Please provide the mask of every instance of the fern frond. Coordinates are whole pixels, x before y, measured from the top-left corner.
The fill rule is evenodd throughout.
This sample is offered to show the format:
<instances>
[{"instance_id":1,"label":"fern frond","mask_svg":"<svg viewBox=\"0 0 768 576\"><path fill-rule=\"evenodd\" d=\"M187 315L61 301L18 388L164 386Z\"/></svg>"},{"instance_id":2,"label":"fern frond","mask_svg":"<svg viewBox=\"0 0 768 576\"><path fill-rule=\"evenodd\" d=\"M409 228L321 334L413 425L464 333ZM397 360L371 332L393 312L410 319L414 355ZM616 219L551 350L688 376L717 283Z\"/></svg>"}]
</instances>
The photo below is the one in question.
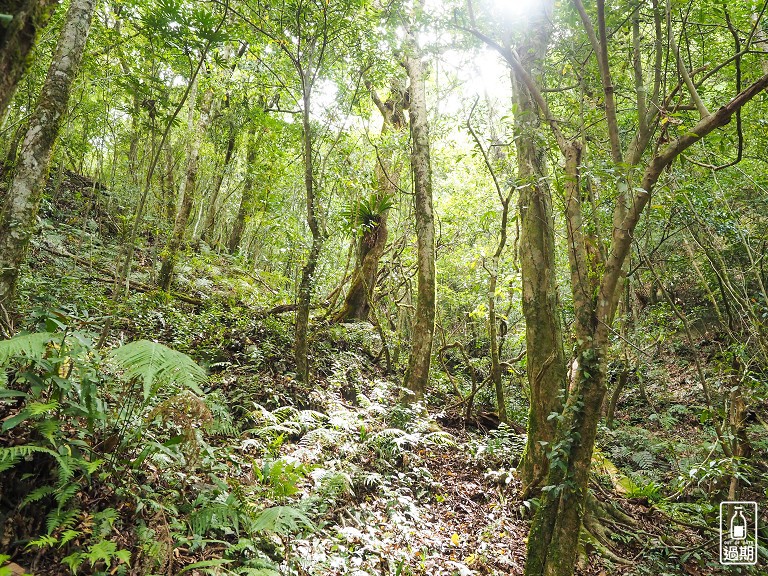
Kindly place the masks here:
<instances>
[{"instance_id":1,"label":"fern frond","mask_svg":"<svg viewBox=\"0 0 768 576\"><path fill-rule=\"evenodd\" d=\"M54 487L50 486L43 486L34 490L25 497L22 501L19 507L23 507L31 503L35 503L44 498L53 494L55 491Z\"/></svg>"},{"instance_id":2,"label":"fern frond","mask_svg":"<svg viewBox=\"0 0 768 576\"><path fill-rule=\"evenodd\" d=\"M288 506L276 506L264 510L257 516L252 527L253 531L262 531L285 535L305 529L314 531L315 527L311 520L302 512L295 508Z\"/></svg>"},{"instance_id":3,"label":"fern frond","mask_svg":"<svg viewBox=\"0 0 768 576\"><path fill-rule=\"evenodd\" d=\"M207 381L207 376L204 370L187 355L167 347L159 343L144 340L140 340L126 344L115 349L109 355L111 359L123 373L123 377L129 380L137 379L143 382L143 393L145 401L156 392L160 385L164 384L180 388L189 388L197 394L202 395L201 386Z\"/></svg>"},{"instance_id":4,"label":"fern frond","mask_svg":"<svg viewBox=\"0 0 768 576\"><path fill-rule=\"evenodd\" d=\"M44 332L37 332L39 333L23 334L19 335L7 340L0 341L0 366L6 366L10 359L16 357L23 357L38 360L43 358L48 349L48 346L53 340L60 339L64 336L58 333Z\"/></svg>"},{"instance_id":5,"label":"fern frond","mask_svg":"<svg viewBox=\"0 0 768 576\"><path fill-rule=\"evenodd\" d=\"M319 411L311 410L302 410L298 412L296 420L306 427L309 427L329 420L329 416Z\"/></svg>"},{"instance_id":6,"label":"fern frond","mask_svg":"<svg viewBox=\"0 0 768 576\"><path fill-rule=\"evenodd\" d=\"M216 501L206 503L204 506L190 515L190 527L194 535L204 536L209 530L229 526L237 533L239 529L239 516L237 508L232 506L226 502L221 502Z\"/></svg>"},{"instance_id":7,"label":"fern frond","mask_svg":"<svg viewBox=\"0 0 768 576\"><path fill-rule=\"evenodd\" d=\"M318 492L326 499L334 501L338 497L343 494L354 495L352 488L352 480L348 474L340 471L328 471L319 478L319 483Z\"/></svg>"},{"instance_id":8,"label":"fern frond","mask_svg":"<svg viewBox=\"0 0 768 576\"><path fill-rule=\"evenodd\" d=\"M57 489L56 495L56 499L59 509L63 508L66 504L80 489L80 485L76 483L67 484L67 485L60 489Z\"/></svg>"},{"instance_id":9,"label":"fern frond","mask_svg":"<svg viewBox=\"0 0 768 576\"><path fill-rule=\"evenodd\" d=\"M62 530L73 529L81 510L75 509L64 511L57 509L53 511L47 516L46 523L47 534L51 535L58 530Z\"/></svg>"},{"instance_id":10,"label":"fern frond","mask_svg":"<svg viewBox=\"0 0 768 576\"><path fill-rule=\"evenodd\" d=\"M246 431L246 433L260 438L271 437L275 437L281 434L297 435L301 433L301 427L298 423L292 422L286 422L288 423L271 425L260 428L254 428Z\"/></svg>"},{"instance_id":11,"label":"fern frond","mask_svg":"<svg viewBox=\"0 0 768 576\"><path fill-rule=\"evenodd\" d=\"M272 411L272 414L276 422L283 423L292 418L299 413L298 409L292 406L281 406Z\"/></svg>"},{"instance_id":12,"label":"fern frond","mask_svg":"<svg viewBox=\"0 0 768 576\"><path fill-rule=\"evenodd\" d=\"M0 448L0 472L10 469L17 464L20 460L29 456L34 453L46 453L58 459L59 454L50 449L44 447L31 445L20 445L6 448Z\"/></svg>"},{"instance_id":13,"label":"fern frond","mask_svg":"<svg viewBox=\"0 0 768 576\"><path fill-rule=\"evenodd\" d=\"M339 431L323 428L315 428L304 435L299 442L299 446L305 448L317 444L321 447L324 448L337 444L342 435Z\"/></svg>"},{"instance_id":14,"label":"fern frond","mask_svg":"<svg viewBox=\"0 0 768 576\"><path fill-rule=\"evenodd\" d=\"M427 434L423 436L422 440L423 444L441 446L456 446L456 439L450 433L442 431L435 431Z\"/></svg>"},{"instance_id":15,"label":"fern frond","mask_svg":"<svg viewBox=\"0 0 768 576\"><path fill-rule=\"evenodd\" d=\"M275 416L265 407L259 404L254 403L254 410L250 414L252 419L257 422L262 422L277 423Z\"/></svg>"}]
</instances>

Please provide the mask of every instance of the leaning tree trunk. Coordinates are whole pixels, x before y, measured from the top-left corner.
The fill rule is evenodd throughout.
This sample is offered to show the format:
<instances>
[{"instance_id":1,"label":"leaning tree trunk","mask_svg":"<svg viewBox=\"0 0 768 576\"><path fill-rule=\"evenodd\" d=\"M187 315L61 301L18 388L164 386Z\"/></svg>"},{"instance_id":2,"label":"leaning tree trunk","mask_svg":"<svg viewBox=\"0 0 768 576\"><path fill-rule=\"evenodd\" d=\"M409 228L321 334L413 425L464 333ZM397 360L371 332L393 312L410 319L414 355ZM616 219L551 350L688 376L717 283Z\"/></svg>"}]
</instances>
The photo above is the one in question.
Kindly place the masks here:
<instances>
[{"instance_id":1,"label":"leaning tree trunk","mask_svg":"<svg viewBox=\"0 0 768 576\"><path fill-rule=\"evenodd\" d=\"M387 221L389 209L384 209L374 225L365 231L359 241L356 267L353 273L351 283L340 311L334 317L334 321L343 322L358 320L365 321L369 318L371 302L378 274L378 264L386 246L388 235ZM383 117L381 134L385 136L390 130L396 132L402 129L405 123L403 108L404 92L393 81L392 92L386 102L382 101L370 83L366 83L371 93L372 98ZM387 201L395 195L400 174L391 158L391 152L384 152L378 156L375 170L378 189L376 198Z\"/></svg>"},{"instance_id":2,"label":"leaning tree trunk","mask_svg":"<svg viewBox=\"0 0 768 576\"><path fill-rule=\"evenodd\" d=\"M520 223L520 262L522 286L522 308L526 323L527 376L530 390L530 404L527 443L519 470L524 493L529 496L540 487L548 472L549 461L547 455L556 432L556 422L549 414L561 412L566 375L556 279L554 228L551 195L547 184L546 151L540 142L540 130L539 111L528 88L518 74L513 73L514 100L518 110L515 119L518 178L522 185L518 200ZM538 21L530 27L538 31L535 38L531 38L518 50L524 59L522 66L535 74L541 68L552 29L550 22L552 2L548 2L536 16Z\"/></svg>"},{"instance_id":3,"label":"leaning tree trunk","mask_svg":"<svg viewBox=\"0 0 768 576\"><path fill-rule=\"evenodd\" d=\"M435 326L436 296L435 241L429 137L423 65L417 53L417 43L409 32L409 49L405 57L405 65L410 82L410 120L412 140L411 161L415 193L414 201L417 241L417 303L412 333L411 351L405 378L405 386L410 392L410 401L421 401L427 388Z\"/></svg>"},{"instance_id":4,"label":"leaning tree trunk","mask_svg":"<svg viewBox=\"0 0 768 576\"><path fill-rule=\"evenodd\" d=\"M72 0L60 35L55 54L42 88L41 94L24 138L17 167L6 197L0 222L0 306L8 307L12 298L18 278L20 266L23 262L32 235L50 161L51 151L66 112L71 88L83 55L94 9L94 0Z\"/></svg>"},{"instance_id":5,"label":"leaning tree trunk","mask_svg":"<svg viewBox=\"0 0 768 576\"><path fill-rule=\"evenodd\" d=\"M165 251L158 279L158 286L165 291L169 291L172 283L175 264L181 247L194 202L196 184L199 165L199 151L208 125L212 94L209 89L203 98L200 115L196 128L190 123L190 128L194 129L194 134L190 134L190 145L188 149L186 170L181 192L181 201L177 212L171 237ZM191 110L195 109L192 104Z\"/></svg>"},{"instance_id":6,"label":"leaning tree trunk","mask_svg":"<svg viewBox=\"0 0 768 576\"><path fill-rule=\"evenodd\" d=\"M312 138L310 118L311 92L311 77L307 71L302 79L303 83L303 117L304 175L306 194L307 223L312 235L311 247L305 264L302 269L302 274L299 287L296 318L294 354L297 377L299 381L307 383L309 375L308 342L309 314L314 280L314 276L323 240L323 236L317 216L312 155Z\"/></svg>"},{"instance_id":7,"label":"leaning tree trunk","mask_svg":"<svg viewBox=\"0 0 768 576\"><path fill-rule=\"evenodd\" d=\"M236 140L236 130L230 125L225 156L221 166L216 175L212 188L201 231L199 240L202 240L210 244L211 237L214 229L215 219L217 211L217 201L225 177L230 168L231 162L234 156Z\"/></svg>"},{"instance_id":8,"label":"leaning tree trunk","mask_svg":"<svg viewBox=\"0 0 768 576\"><path fill-rule=\"evenodd\" d=\"M3 6L2 11L14 16L6 28L0 25L0 122L3 117L18 84L29 65L30 61L29 57L39 33L47 24L59 3L55 0L12 0Z\"/></svg>"}]
</instances>

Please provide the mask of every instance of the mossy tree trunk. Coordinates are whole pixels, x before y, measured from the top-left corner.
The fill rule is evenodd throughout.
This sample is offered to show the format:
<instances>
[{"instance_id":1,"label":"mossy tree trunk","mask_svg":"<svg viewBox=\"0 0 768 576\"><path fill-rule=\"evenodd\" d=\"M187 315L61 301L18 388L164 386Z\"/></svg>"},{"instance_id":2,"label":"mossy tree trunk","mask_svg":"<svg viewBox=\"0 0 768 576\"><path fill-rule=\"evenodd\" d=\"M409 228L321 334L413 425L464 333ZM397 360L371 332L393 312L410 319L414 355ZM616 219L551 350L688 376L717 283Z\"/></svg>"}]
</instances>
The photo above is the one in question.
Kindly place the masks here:
<instances>
[{"instance_id":1,"label":"mossy tree trunk","mask_svg":"<svg viewBox=\"0 0 768 576\"><path fill-rule=\"evenodd\" d=\"M377 217L376 222L365 230L358 242L358 249L356 265L348 292L341 308L334 318L338 323L356 320L365 321L369 318L371 302L377 279L379 261L385 249L388 236L387 220L389 210L385 209ZM383 117L381 134L385 135L390 132L396 133L403 129L405 122L403 109L404 99L404 90L394 81L389 98L384 102L370 84L366 83L373 100ZM376 200L387 201L395 195L400 173L392 159L392 154L388 151L381 151L377 156L377 162L375 171L378 190Z\"/></svg>"},{"instance_id":2,"label":"mossy tree trunk","mask_svg":"<svg viewBox=\"0 0 768 576\"><path fill-rule=\"evenodd\" d=\"M45 184L50 161L51 151L66 113L71 89L84 52L94 10L94 0L72 0L69 7L58 41L56 50L22 144L19 159L5 201L0 219L0 305L9 308L18 278L20 266L24 261L29 243L34 231L37 213Z\"/></svg>"},{"instance_id":3,"label":"mossy tree trunk","mask_svg":"<svg viewBox=\"0 0 768 576\"><path fill-rule=\"evenodd\" d=\"M30 61L29 57L40 32L46 25L58 5L57 0L11 0L3 4L2 11L14 17L6 27L0 25L0 120L1 122L17 86L28 67Z\"/></svg>"},{"instance_id":4,"label":"mossy tree trunk","mask_svg":"<svg viewBox=\"0 0 768 576\"><path fill-rule=\"evenodd\" d=\"M303 110L302 119L303 135L304 180L306 195L306 220L312 236L311 247L305 263L303 267L299 286L296 319L294 353L297 377L302 382L308 382L309 374L308 333L310 308L314 276L323 241L323 234L317 217L316 194L314 183L313 152L313 139L310 118L312 81L310 71L305 71L302 75L303 97Z\"/></svg>"},{"instance_id":5,"label":"mossy tree trunk","mask_svg":"<svg viewBox=\"0 0 768 576\"><path fill-rule=\"evenodd\" d=\"M530 393L530 405L527 443L519 470L524 492L527 496L536 492L546 478L549 462L547 455L555 435L557 421L549 416L561 411L564 398L566 373L556 276L553 208L546 164L546 149L540 137L541 125L538 107L524 79L513 71L513 99L516 106L515 125L518 179L521 185L518 201L520 224L520 243L519 247L522 288L522 308L526 323L527 375ZM548 42L552 32L551 17L552 1L542 3L539 11L532 15L531 29L535 31L518 50L523 59L522 66L536 77L542 68Z\"/></svg>"},{"instance_id":6,"label":"mossy tree trunk","mask_svg":"<svg viewBox=\"0 0 768 576\"><path fill-rule=\"evenodd\" d=\"M231 163L235 155L238 132L238 127L232 115L230 90L228 90L225 97L223 108L226 118L226 132L227 136L225 154L220 168L217 172L211 190L199 238L194 241L197 246L200 240L206 241L210 244L213 233L218 204L218 199L225 177L229 172ZM248 48L248 44L243 42L234 57L230 67L229 80L230 82L238 63Z\"/></svg>"},{"instance_id":7,"label":"mossy tree trunk","mask_svg":"<svg viewBox=\"0 0 768 576\"><path fill-rule=\"evenodd\" d=\"M410 122L412 142L411 159L414 187L414 201L417 242L417 301L412 333L411 348L404 386L410 391L408 401L420 401L424 396L428 381L435 326L436 298L435 241L434 217L432 199L432 178L430 158L430 148L423 63L420 58L413 33L409 30L405 58L405 65L410 83Z\"/></svg>"},{"instance_id":8,"label":"mossy tree trunk","mask_svg":"<svg viewBox=\"0 0 768 576\"><path fill-rule=\"evenodd\" d=\"M620 224L613 229L609 250L604 257L596 238L582 222L582 199L580 176L582 148L578 142L565 140L553 122L552 126L565 159L565 186L569 257L575 317L576 364L565 408L559 417L556 435L551 448L551 465L546 482L548 489L542 496L542 502L534 517L528 542L525 576L572 576L577 555L578 539L587 491L592 454L603 401L607 390L605 374L607 359L606 352L625 270L625 263L639 219L661 175L680 154L713 131L727 124L738 110L768 86L768 73L715 112L703 114L701 120L686 133L673 140L655 154L646 166L639 184ZM544 117L551 118L545 102L538 93Z\"/></svg>"},{"instance_id":9,"label":"mossy tree trunk","mask_svg":"<svg viewBox=\"0 0 768 576\"><path fill-rule=\"evenodd\" d=\"M671 83L686 87L701 116L697 124L653 151L643 169L639 167L652 139L654 123L659 121L660 89L664 83L661 63L668 44L676 54L673 40L663 41L660 5L654 1L655 63L648 107L639 55L639 27L633 24L634 71L638 114L636 131L623 154L618 132L608 58L604 0L597 0L597 26L592 23L580 0L571 0L581 17L584 32L598 63L606 116L604 127L617 177L610 190L614 194L613 228L609 234L601 234L592 206L592 192L580 184L582 166L594 160L583 158L582 130L571 138L562 133L565 126L551 113L545 94L540 90L531 50L517 49L496 41L474 28L468 30L502 54L512 70L517 95L527 93L533 105L527 109L519 106L516 117L531 109L547 125L565 161L562 183L565 205L566 233L574 311L575 363L563 410L550 420L557 424L554 437L541 457L549 457L549 467L542 491L541 502L532 522L525 571L525 576L572 576L588 488L589 473L596 432L606 391L607 348L626 272L626 261L638 222L662 173L687 149L719 127L725 126L740 109L768 86L768 73L711 114L702 103L695 84L686 80L685 68L678 61L678 77ZM530 285L528 295L524 281L523 303L531 310L551 314L557 311L557 301L546 285ZM530 254L533 272L544 266L554 271L554 244L529 244L543 252ZM532 335L530 331L541 324L526 313L528 362L531 371L531 354L547 344L546 334ZM552 19L548 16L528 25L527 34L545 36ZM540 200L521 194L521 219ZM525 266L526 241L521 238L521 267ZM549 356L541 366L549 366L557 354ZM527 229L541 232L542 221ZM543 9L550 11L554 3L548 2ZM528 378L537 378L541 373L533 372ZM544 208L542 214L551 214L551 208Z\"/></svg>"}]
</instances>

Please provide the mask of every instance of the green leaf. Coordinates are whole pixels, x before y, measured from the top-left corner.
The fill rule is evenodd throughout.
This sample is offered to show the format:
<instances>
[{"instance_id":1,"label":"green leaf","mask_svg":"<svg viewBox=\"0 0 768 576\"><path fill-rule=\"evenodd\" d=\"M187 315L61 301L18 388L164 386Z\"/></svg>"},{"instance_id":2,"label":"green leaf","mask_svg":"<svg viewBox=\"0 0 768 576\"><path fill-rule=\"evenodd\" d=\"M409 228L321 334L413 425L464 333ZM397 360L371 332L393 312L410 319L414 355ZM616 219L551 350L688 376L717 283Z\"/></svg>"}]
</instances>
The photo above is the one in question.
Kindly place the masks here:
<instances>
[{"instance_id":1,"label":"green leaf","mask_svg":"<svg viewBox=\"0 0 768 576\"><path fill-rule=\"evenodd\" d=\"M4 366L7 365L9 359L16 357L25 357L33 359L42 359L47 351L49 343L56 339L62 339L63 335L57 333L47 332L40 332L36 333L18 335L7 340L0 341L0 365Z\"/></svg>"},{"instance_id":2,"label":"green leaf","mask_svg":"<svg viewBox=\"0 0 768 576\"><path fill-rule=\"evenodd\" d=\"M156 392L159 386L164 384L184 388L188 388L198 394L203 394L200 386L206 382L207 378L205 371L187 355L155 342L140 340L122 346L112 351L109 356L122 372L123 377L128 380L137 379L143 382L143 393L145 401Z\"/></svg>"},{"instance_id":3,"label":"green leaf","mask_svg":"<svg viewBox=\"0 0 768 576\"><path fill-rule=\"evenodd\" d=\"M312 522L304 513L297 509L289 506L276 506L264 510L256 517L253 527L253 531L262 531L285 535L290 533L299 531L303 528L310 530L315 530L315 526Z\"/></svg>"}]
</instances>

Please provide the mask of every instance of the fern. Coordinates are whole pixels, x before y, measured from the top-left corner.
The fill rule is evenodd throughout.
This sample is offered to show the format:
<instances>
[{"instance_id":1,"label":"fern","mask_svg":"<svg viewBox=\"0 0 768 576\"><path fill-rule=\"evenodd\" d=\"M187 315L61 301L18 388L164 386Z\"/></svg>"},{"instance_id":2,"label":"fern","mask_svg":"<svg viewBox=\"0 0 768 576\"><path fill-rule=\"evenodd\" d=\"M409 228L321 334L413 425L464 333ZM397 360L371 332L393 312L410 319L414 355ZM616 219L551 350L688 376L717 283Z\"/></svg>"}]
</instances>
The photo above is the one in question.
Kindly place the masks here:
<instances>
[{"instance_id":1,"label":"fern","mask_svg":"<svg viewBox=\"0 0 768 576\"><path fill-rule=\"evenodd\" d=\"M5 421L2 426L2 431L5 432L20 424L28 419L42 415L57 409L59 405L57 401L53 401L48 403L34 402L30 403L22 410L19 413Z\"/></svg>"},{"instance_id":2,"label":"fern","mask_svg":"<svg viewBox=\"0 0 768 576\"><path fill-rule=\"evenodd\" d=\"M226 402L220 392L217 391L210 394L205 398L205 402L213 417L213 421L209 424L208 428L212 433L229 437L233 437L239 435L239 429L235 424L232 416L227 407Z\"/></svg>"},{"instance_id":3,"label":"fern","mask_svg":"<svg viewBox=\"0 0 768 576\"><path fill-rule=\"evenodd\" d=\"M644 470L648 470L652 469L655 461L654 455L645 450L636 453L631 456L631 458L637 465L639 469Z\"/></svg>"},{"instance_id":4,"label":"fern","mask_svg":"<svg viewBox=\"0 0 768 576\"><path fill-rule=\"evenodd\" d=\"M218 501L210 501L205 503L203 507L191 514L189 520L192 533L203 537L209 530L226 527L231 527L236 533L239 531L240 517L236 499L228 499L224 502Z\"/></svg>"},{"instance_id":5,"label":"fern","mask_svg":"<svg viewBox=\"0 0 768 576\"><path fill-rule=\"evenodd\" d=\"M204 370L187 355L169 348L161 344L145 340L140 340L118 347L109 354L110 358L123 373L123 377L129 380L137 379L143 382L143 397L145 402L157 392L158 388L163 384L178 388L189 388L197 394L202 395L201 386L207 381L207 376Z\"/></svg>"},{"instance_id":6,"label":"fern","mask_svg":"<svg viewBox=\"0 0 768 576\"><path fill-rule=\"evenodd\" d=\"M58 505L59 509L63 508L80 489L80 485L76 483L71 483L60 489L57 488L56 495L56 501Z\"/></svg>"},{"instance_id":7,"label":"fern","mask_svg":"<svg viewBox=\"0 0 768 576\"><path fill-rule=\"evenodd\" d=\"M323 448L336 445L338 444L342 434L338 431L325 428L317 428L306 433L301 439L298 446L305 448L317 444Z\"/></svg>"},{"instance_id":8,"label":"fern","mask_svg":"<svg viewBox=\"0 0 768 576\"><path fill-rule=\"evenodd\" d=\"M252 527L253 531L260 531L282 535L298 532L304 529L315 531L316 529L313 523L304 513L297 509L289 506L276 506L264 510L257 516Z\"/></svg>"},{"instance_id":9,"label":"fern","mask_svg":"<svg viewBox=\"0 0 768 576\"><path fill-rule=\"evenodd\" d=\"M43 358L48 350L49 344L55 340L59 340L63 338L62 334L47 332L37 332L39 333L24 334L15 336L11 339L0 341L0 366L5 367L11 358L24 357L35 360L39 360Z\"/></svg>"},{"instance_id":10,"label":"fern","mask_svg":"<svg viewBox=\"0 0 768 576\"><path fill-rule=\"evenodd\" d=\"M219 568L227 564L231 564L233 560L218 558L220 559L212 559L196 562L187 566L178 573L183 574L193 570L197 573L197 570L207 568ZM211 571L205 570L205 573L212 574L220 574L220 570Z\"/></svg>"},{"instance_id":11,"label":"fern","mask_svg":"<svg viewBox=\"0 0 768 576\"><path fill-rule=\"evenodd\" d=\"M318 495L325 500L335 501L340 496L344 494L355 496L352 490L352 481L349 475L343 472L337 471L328 471L319 478Z\"/></svg>"},{"instance_id":12,"label":"fern","mask_svg":"<svg viewBox=\"0 0 768 576\"><path fill-rule=\"evenodd\" d=\"M282 406L277 408L271 413L273 418L275 422L279 423L283 423L291 419L300 412L294 406Z\"/></svg>"},{"instance_id":13,"label":"fern","mask_svg":"<svg viewBox=\"0 0 768 576\"><path fill-rule=\"evenodd\" d=\"M64 530L73 529L80 513L80 509L74 509L63 511L57 509L49 513L46 519L46 529L48 535L53 535L54 532Z\"/></svg>"},{"instance_id":14,"label":"fern","mask_svg":"<svg viewBox=\"0 0 768 576\"><path fill-rule=\"evenodd\" d=\"M54 487L50 486L43 486L34 490L27 495L21 502L20 507L23 507L29 504L37 502L42 499L55 493Z\"/></svg>"},{"instance_id":15,"label":"fern","mask_svg":"<svg viewBox=\"0 0 768 576\"><path fill-rule=\"evenodd\" d=\"M22 459L30 456L34 453L43 453L51 455L55 458L60 459L59 454L50 449L44 447L31 445L20 445L6 448L0 448L0 473L13 467Z\"/></svg>"},{"instance_id":16,"label":"fern","mask_svg":"<svg viewBox=\"0 0 768 576\"><path fill-rule=\"evenodd\" d=\"M442 431L438 431L425 434L421 440L424 445L446 446L456 446L456 440L450 433Z\"/></svg>"}]
</instances>

